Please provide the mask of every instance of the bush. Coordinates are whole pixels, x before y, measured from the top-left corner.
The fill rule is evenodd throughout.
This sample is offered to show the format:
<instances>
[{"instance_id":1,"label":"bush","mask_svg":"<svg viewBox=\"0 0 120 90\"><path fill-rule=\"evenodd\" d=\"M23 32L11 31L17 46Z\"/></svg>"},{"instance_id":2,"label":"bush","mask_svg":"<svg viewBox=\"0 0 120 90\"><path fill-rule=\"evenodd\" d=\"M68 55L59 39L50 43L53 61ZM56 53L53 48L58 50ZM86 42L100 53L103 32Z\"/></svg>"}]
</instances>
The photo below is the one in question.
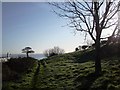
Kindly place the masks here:
<instances>
[{"instance_id":1,"label":"bush","mask_svg":"<svg viewBox=\"0 0 120 90\"><path fill-rule=\"evenodd\" d=\"M19 76L23 74L21 73L28 73L29 71L28 70L32 69L36 62L36 59L30 58L10 58L12 59L8 60L8 62L3 63L2 66L2 72L3 76L2 74L3 81L8 80L14 80L15 78L15 80L21 77Z\"/></svg>"},{"instance_id":2,"label":"bush","mask_svg":"<svg viewBox=\"0 0 120 90\"><path fill-rule=\"evenodd\" d=\"M55 56L56 55L63 54L64 53L64 49L62 49L58 47L53 47L55 48L49 49L44 51L44 55L47 57Z\"/></svg>"},{"instance_id":3,"label":"bush","mask_svg":"<svg viewBox=\"0 0 120 90\"><path fill-rule=\"evenodd\" d=\"M27 69L32 67L36 61L35 59L31 58L13 58L15 59L11 59L7 62L6 63L11 70L21 73L26 71Z\"/></svg>"}]
</instances>

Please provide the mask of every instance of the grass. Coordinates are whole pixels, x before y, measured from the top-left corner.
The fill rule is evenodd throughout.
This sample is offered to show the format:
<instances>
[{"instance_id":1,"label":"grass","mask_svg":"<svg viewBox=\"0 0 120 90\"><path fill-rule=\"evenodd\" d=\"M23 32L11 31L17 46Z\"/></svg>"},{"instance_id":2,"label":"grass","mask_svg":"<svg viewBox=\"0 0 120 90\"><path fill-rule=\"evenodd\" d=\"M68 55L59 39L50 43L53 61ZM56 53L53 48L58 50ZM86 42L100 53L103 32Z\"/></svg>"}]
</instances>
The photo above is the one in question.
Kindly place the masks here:
<instances>
[{"instance_id":1,"label":"grass","mask_svg":"<svg viewBox=\"0 0 120 90\"><path fill-rule=\"evenodd\" d=\"M11 77L11 75L6 75L4 78L2 85L2 90L23 90L32 88L32 82L34 75L35 72L38 64L37 65L37 60L36 60L32 58L26 59L28 58L20 58L16 59L12 59L6 63L3 63L3 71L5 71L4 66L7 66L8 64L8 68L10 73L13 72L17 74L13 74ZM19 75L20 77L16 79L15 77L12 77L16 75ZM21 66L21 63L19 62L23 62L22 64L22 68ZM18 71L21 67L22 69L19 71ZM4 76L6 72L2 74L4 75L2 76ZM16 65L15 65L16 63L20 63ZM11 66L14 65L16 66ZM20 71L22 70L23 72ZM9 77L10 79L7 78Z\"/></svg>"},{"instance_id":2,"label":"grass","mask_svg":"<svg viewBox=\"0 0 120 90\"><path fill-rule=\"evenodd\" d=\"M120 71L120 64L119 57L114 57L106 58L102 59L102 74L100 77L96 77L94 73L95 71L94 62L93 60L89 60L82 63L74 61L75 57L73 54L64 54L66 55L62 55L49 58L49 60L46 60L47 66L45 67L44 68L41 64L40 70L41 70L38 76L40 76L37 78L39 78L36 84L36 88L41 89L48 89L46 88L59 90L63 89L72 90L80 90L84 89L91 90L110 90L114 88L115 90L119 90L120 88L120 75L119 77Z\"/></svg>"},{"instance_id":3,"label":"grass","mask_svg":"<svg viewBox=\"0 0 120 90\"><path fill-rule=\"evenodd\" d=\"M119 90L120 88L120 75L119 77L120 71L120 64L119 57L114 57L110 58L102 59L102 75L100 77L96 77L94 73L95 72L94 61L87 61L83 63L74 62L72 59L73 58L71 55L71 57L67 59L66 56L57 56L50 58L48 59L50 60L46 60L47 66L45 67L44 68L41 64L40 70L40 74L39 72L38 78L39 78L36 84L36 88L39 89L52 89L59 90L63 89L72 90L80 90L84 89L91 90L110 90L114 88L115 90Z\"/></svg>"},{"instance_id":4,"label":"grass","mask_svg":"<svg viewBox=\"0 0 120 90\"><path fill-rule=\"evenodd\" d=\"M24 74L20 74L23 76L18 80L14 81L7 81L4 83L3 84L3 90L25 90L34 90L32 89L39 90L81 90L120 90L120 57L116 56L115 55L110 57L102 58L102 75L98 77L95 76L95 70L94 55L93 56L94 50L88 50L87 51L81 52L77 51L79 52L67 53L67 54L50 57L42 60L37 63L37 61L31 68L31 72L27 73L26 71Z\"/></svg>"}]
</instances>

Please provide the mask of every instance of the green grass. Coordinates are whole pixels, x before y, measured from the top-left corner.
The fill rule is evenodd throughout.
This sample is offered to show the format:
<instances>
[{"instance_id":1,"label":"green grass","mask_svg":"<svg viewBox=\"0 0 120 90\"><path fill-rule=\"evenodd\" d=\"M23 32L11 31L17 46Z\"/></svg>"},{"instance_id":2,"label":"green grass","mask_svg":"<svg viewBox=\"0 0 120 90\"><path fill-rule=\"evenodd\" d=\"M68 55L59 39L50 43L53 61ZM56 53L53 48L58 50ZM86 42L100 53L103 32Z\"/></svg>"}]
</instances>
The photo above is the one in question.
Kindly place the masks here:
<instances>
[{"instance_id":1,"label":"green grass","mask_svg":"<svg viewBox=\"0 0 120 90\"><path fill-rule=\"evenodd\" d=\"M45 67L44 68L41 64L40 70L40 74L39 72L38 79L36 84L36 88L41 89L52 89L59 90L63 89L72 90L72 89L76 90L80 90L84 89L93 90L95 89L100 90L111 90L111 88L115 88L113 89L118 90L120 89L120 64L119 57L114 57L103 59L102 60L102 75L100 77L96 77L94 73L95 72L94 61L88 60L90 61L83 62L85 63L74 62L74 57L72 57L72 54L68 59L68 55L70 55L71 54L67 54L65 55L57 56L49 58L49 60L46 60L47 66ZM67 55L67 59L66 57Z\"/></svg>"},{"instance_id":2,"label":"green grass","mask_svg":"<svg viewBox=\"0 0 120 90\"><path fill-rule=\"evenodd\" d=\"M120 90L120 58L116 56L108 57L102 59L102 75L98 77L96 76L95 75L95 70L94 55L93 56L94 51L90 50L82 52L75 52L62 55L55 56L44 59L41 61L39 61L40 66L39 67L37 63L32 67L32 71L29 73L28 74L24 73L24 74L20 80L14 81L7 81L2 85L9 90L30 90L34 88L36 90L59 90L65 90L63 89L70 90ZM82 57L82 61L80 61L81 59ZM46 63L46 64L43 63L47 62ZM6 90L5 88L4 90Z\"/></svg>"},{"instance_id":3,"label":"green grass","mask_svg":"<svg viewBox=\"0 0 120 90\"><path fill-rule=\"evenodd\" d=\"M34 75L35 72L38 64L37 65L37 60L30 58L29 59L25 58L19 58L21 59L17 58L19 59L12 59L8 62L6 63L8 64L4 63L3 64L3 71L5 71L4 67L4 65L8 65L9 71L10 73L14 71L13 70L15 71L13 72L17 74L13 74L11 77L11 75L7 75L5 76L3 81L2 84L2 90L23 90L32 88L32 82ZM17 79L12 76L16 76L14 75L19 75L19 79L18 77ZM12 65L17 64L15 63L20 63L14 66L14 69ZM22 67L21 66L20 62L23 62ZM21 67L22 69L19 71L18 71ZM3 76L4 75L5 75L6 72L4 72ZM11 79L6 78L8 77ZM22 70L23 72L20 71ZM25 64L26 63L26 66ZM12 66L12 69L11 67Z\"/></svg>"}]
</instances>

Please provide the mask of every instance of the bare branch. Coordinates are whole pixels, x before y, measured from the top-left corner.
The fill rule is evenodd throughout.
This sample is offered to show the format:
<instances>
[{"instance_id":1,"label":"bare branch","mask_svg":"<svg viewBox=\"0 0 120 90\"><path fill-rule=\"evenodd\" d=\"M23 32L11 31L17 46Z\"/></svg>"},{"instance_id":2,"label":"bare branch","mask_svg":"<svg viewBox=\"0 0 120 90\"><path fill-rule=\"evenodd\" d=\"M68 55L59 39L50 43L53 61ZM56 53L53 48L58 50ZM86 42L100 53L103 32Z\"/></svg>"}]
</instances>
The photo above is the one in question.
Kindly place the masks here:
<instances>
[{"instance_id":1,"label":"bare branch","mask_svg":"<svg viewBox=\"0 0 120 90\"><path fill-rule=\"evenodd\" d=\"M103 28L103 26L105 22L106 17L110 8L112 2L108 2L108 4L106 1L106 7L105 12L103 18L103 19L100 24L101 28L102 30Z\"/></svg>"},{"instance_id":2,"label":"bare branch","mask_svg":"<svg viewBox=\"0 0 120 90\"><path fill-rule=\"evenodd\" d=\"M109 28L114 25L116 25L117 21L107 26L103 27L105 29Z\"/></svg>"},{"instance_id":3,"label":"bare branch","mask_svg":"<svg viewBox=\"0 0 120 90\"><path fill-rule=\"evenodd\" d=\"M93 32L98 32L96 31L95 31L97 26L96 27L96 23L99 23L100 31L99 33L101 34L102 30L110 27L116 24L113 21L113 23L108 25L108 24L113 17L114 17L117 12L118 11L115 11L117 6L112 7L114 3L109 1L107 1L107 2L103 0L98 3L97 2L97 6L96 8L94 7L95 3L93 2L87 2L84 0L84 2L80 2L77 0L71 1L73 0L69 0L68 2L57 4L59 3L53 3L51 4L60 10L60 13L54 12L61 17L64 17L69 19L70 20L70 24L69 22L71 28L75 28L78 31L83 31L89 33L89 34L94 41L97 39L93 36ZM104 10L103 14L97 12L102 9L99 8L105 8L105 12ZM99 18L98 22L96 22L95 15L96 14L98 14L98 18ZM105 2L106 4L106 6L102 7L104 4ZM94 12L97 11L96 13ZM101 17L99 16L102 15Z\"/></svg>"}]
</instances>

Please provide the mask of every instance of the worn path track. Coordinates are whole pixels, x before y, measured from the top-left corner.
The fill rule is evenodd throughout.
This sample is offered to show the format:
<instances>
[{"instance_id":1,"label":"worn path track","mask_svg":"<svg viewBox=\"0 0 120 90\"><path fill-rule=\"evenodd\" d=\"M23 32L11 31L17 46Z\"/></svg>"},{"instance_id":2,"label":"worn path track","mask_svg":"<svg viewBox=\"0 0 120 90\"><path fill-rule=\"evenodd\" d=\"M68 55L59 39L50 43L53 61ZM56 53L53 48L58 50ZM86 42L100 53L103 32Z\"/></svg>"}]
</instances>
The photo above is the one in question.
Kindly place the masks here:
<instances>
[{"instance_id":1,"label":"worn path track","mask_svg":"<svg viewBox=\"0 0 120 90\"><path fill-rule=\"evenodd\" d=\"M38 65L34 74L32 82L32 90L36 90L36 84L37 82L36 81L38 80L38 76L40 71L40 63L38 61Z\"/></svg>"}]
</instances>

